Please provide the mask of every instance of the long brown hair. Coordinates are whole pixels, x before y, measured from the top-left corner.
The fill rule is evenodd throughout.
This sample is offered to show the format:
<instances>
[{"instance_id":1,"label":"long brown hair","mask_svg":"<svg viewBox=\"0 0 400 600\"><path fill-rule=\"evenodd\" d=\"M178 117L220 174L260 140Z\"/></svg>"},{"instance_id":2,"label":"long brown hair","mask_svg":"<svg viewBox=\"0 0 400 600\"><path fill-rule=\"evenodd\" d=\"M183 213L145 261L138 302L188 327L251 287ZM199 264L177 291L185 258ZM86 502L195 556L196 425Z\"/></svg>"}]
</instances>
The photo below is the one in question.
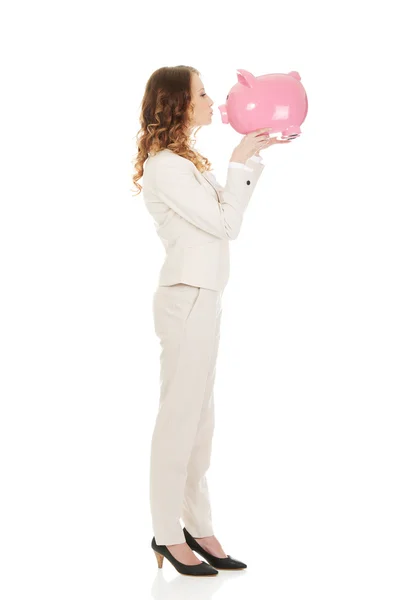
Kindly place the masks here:
<instances>
[{"instance_id":1,"label":"long brown hair","mask_svg":"<svg viewBox=\"0 0 400 600\"><path fill-rule=\"evenodd\" d=\"M145 90L141 105L140 120L140 129L136 137L138 150L134 164L135 172L131 178L138 191L134 195L139 195L143 187L136 182L142 177L144 172L143 165L149 154L154 154L163 149L167 148L183 157L189 159L202 172L211 170L211 164L209 160L191 147L195 141L190 135L190 124L194 113L191 94L191 73L201 74L193 67L182 65L174 67L163 67L153 72L146 84ZM194 133L194 137L201 128L200 126Z\"/></svg>"}]
</instances>

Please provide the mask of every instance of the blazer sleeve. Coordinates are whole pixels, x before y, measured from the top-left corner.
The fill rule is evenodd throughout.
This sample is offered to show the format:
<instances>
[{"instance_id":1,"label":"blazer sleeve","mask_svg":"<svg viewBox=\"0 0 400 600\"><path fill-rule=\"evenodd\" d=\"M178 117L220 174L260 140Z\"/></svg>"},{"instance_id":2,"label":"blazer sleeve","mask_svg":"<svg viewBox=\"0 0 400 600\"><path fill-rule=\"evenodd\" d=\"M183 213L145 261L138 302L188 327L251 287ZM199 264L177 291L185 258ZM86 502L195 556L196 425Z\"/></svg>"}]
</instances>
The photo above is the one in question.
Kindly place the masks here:
<instances>
[{"instance_id":1,"label":"blazer sleeve","mask_svg":"<svg viewBox=\"0 0 400 600\"><path fill-rule=\"evenodd\" d=\"M203 230L221 239L235 240L240 230L244 214L256 185L265 165L251 160L252 172L239 169L228 168L226 183L225 187L219 186L219 201L199 183L193 171L194 165L188 161L173 157L155 165L154 178L156 192L160 199L184 219Z\"/></svg>"}]
</instances>

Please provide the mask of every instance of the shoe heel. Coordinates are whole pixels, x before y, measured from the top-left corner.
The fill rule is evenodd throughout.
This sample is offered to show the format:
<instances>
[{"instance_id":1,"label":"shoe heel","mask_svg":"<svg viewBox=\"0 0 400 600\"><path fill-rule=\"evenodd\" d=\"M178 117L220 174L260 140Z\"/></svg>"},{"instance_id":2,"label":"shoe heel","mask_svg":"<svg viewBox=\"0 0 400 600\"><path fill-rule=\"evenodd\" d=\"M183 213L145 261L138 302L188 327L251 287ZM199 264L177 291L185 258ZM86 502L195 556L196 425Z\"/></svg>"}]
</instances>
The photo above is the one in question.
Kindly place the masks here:
<instances>
[{"instance_id":1,"label":"shoe heel","mask_svg":"<svg viewBox=\"0 0 400 600\"><path fill-rule=\"evenodd\" d=\"M158 566L158 568L162 568L163 564L164 556L155 551L154 552L157 560Z\"/></svg>"}]
</instances>

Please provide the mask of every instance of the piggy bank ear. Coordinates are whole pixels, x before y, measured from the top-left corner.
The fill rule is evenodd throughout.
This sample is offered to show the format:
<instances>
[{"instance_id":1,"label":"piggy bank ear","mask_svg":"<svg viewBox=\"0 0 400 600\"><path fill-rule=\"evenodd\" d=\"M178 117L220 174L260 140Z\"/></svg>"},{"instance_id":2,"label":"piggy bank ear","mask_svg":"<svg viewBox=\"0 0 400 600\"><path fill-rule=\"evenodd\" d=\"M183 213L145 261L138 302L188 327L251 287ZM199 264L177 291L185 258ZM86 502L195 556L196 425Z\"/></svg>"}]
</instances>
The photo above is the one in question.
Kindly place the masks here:
<instances>
[{"instance_id":1,"label":"piggy bank ear","mask_svg":"<svg viewBox=\"0 0 400 600\"><path fill-rule=\"evenodd\" d=\"M296 79L300 81L301 79L301 78L300 74L296 71L292 71L287 74L289 75Z\"/></svg>"},{"instance_id":2,"label":"piggy bank ear","mask_svg":"<svg viewBox=\"0 0 400 600\"><path fill-rule=\"evenodd\" d=\"M256 78L248 71L243 69L237 69L237 78L239 83L246 86L247 87L251 88L255 86L256 82Z\"/></svg>"}]
</instances>

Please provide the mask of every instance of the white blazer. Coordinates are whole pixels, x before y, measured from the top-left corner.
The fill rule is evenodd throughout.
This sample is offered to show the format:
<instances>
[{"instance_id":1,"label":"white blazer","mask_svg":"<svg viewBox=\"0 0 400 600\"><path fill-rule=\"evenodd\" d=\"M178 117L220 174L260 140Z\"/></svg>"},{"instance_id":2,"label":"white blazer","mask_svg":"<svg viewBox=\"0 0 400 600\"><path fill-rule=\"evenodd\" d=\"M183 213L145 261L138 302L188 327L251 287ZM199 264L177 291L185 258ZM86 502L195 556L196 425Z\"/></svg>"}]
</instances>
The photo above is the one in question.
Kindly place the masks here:
<instances>
[{"instance_id":1,"label":"white blazer","mask_svg":"<svg viewBox=\"0 0 400 600\"><path fill-rule=\"evenodd\" d=\"M166 286L181 283L222 291L228 282L230 269L229 242L237 238L241 227L243 216L261 174L265 166L261 161L261 157L251 157L245 164L230 162L225 187L221 186L210 171L201 173L191 161L166 148L153 155L149 155L144 164L144 171L142 179L142 189L145 205L153 219L156 230L164 246L166 254L159 276L158 284Z\"/></svg>"}]
</instances>

